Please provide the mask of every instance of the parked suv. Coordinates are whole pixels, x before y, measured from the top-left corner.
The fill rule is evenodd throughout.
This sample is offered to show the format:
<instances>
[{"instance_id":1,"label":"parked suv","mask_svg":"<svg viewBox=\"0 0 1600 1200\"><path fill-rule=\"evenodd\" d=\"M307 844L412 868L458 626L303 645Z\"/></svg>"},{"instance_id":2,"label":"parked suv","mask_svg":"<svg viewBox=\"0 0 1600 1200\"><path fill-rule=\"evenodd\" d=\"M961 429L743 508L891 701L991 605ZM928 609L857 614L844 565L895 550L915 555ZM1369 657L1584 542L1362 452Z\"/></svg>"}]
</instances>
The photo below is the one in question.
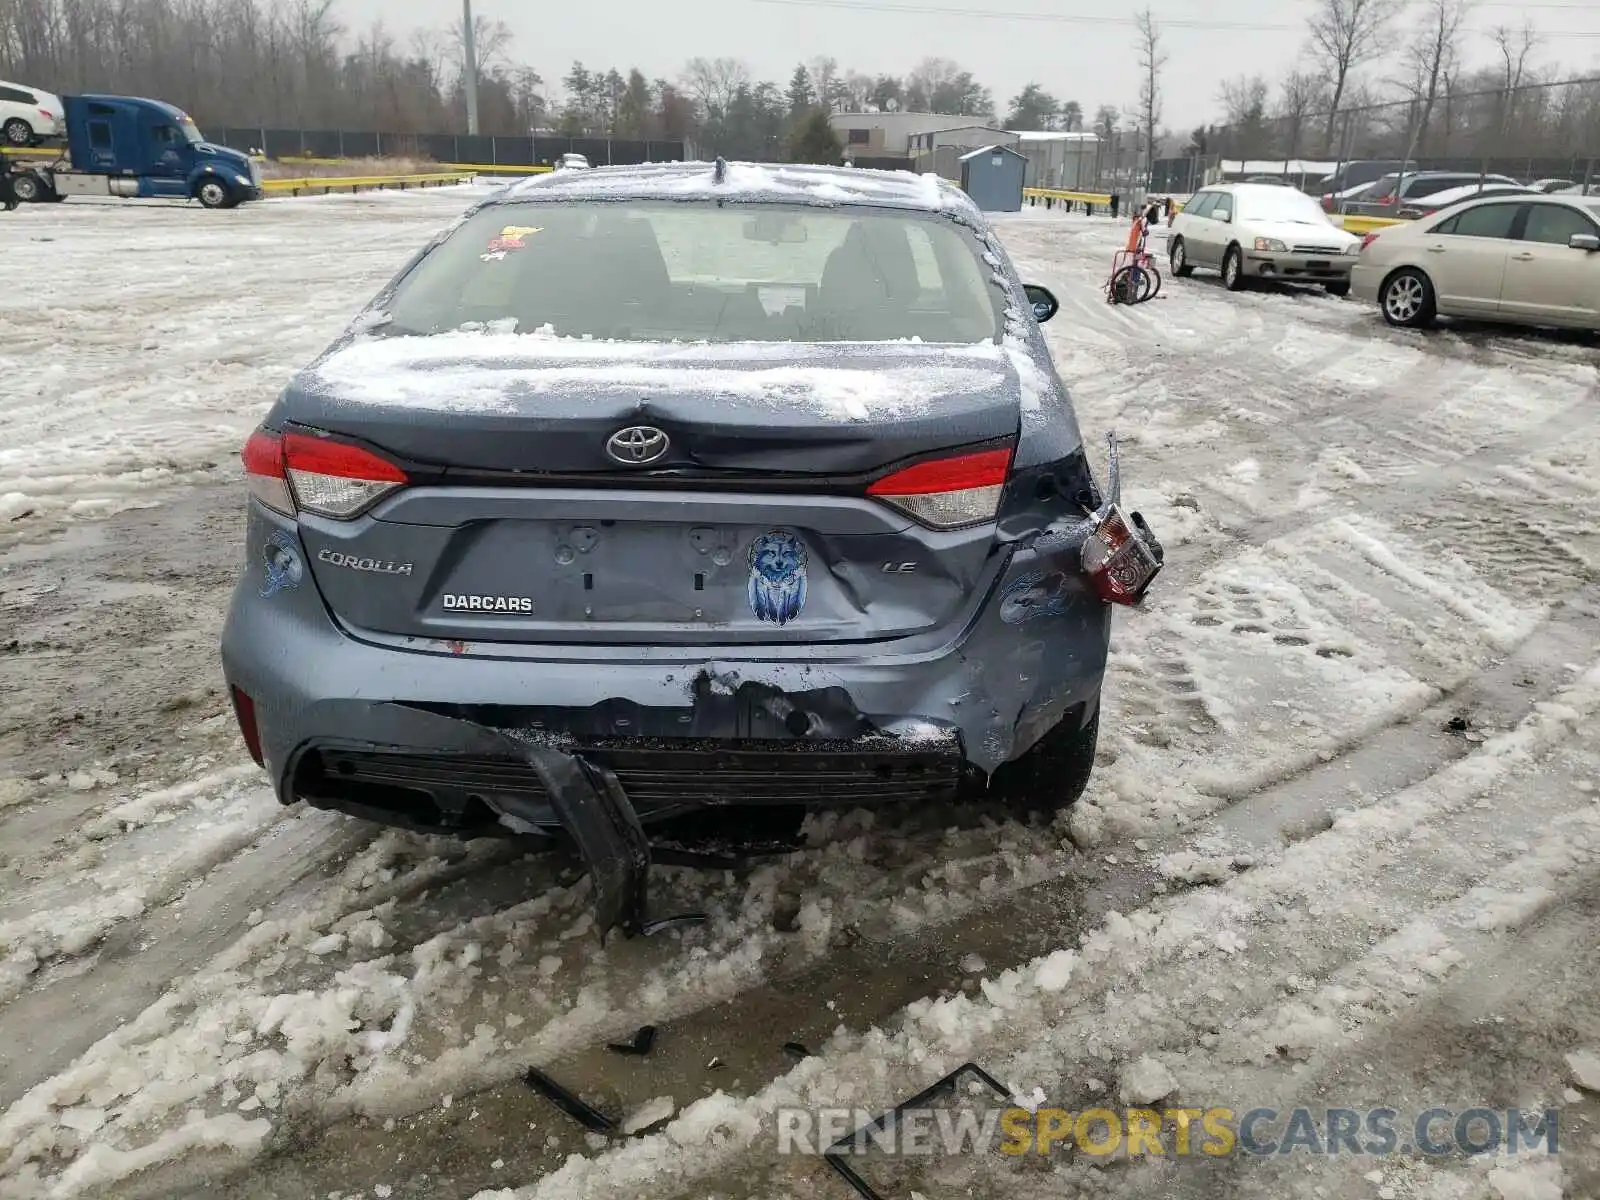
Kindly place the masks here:
<instances>
[{"instance_id":1,"label":"parked suv","mask_svg":"<svg viewBox=\"0 0 1600 1200\"><path fill-rule=\"evenodd\" d=\"M60 98L54 94L17 84L0 81L0 141L13 147L25 147L64 133L63 105Z\"/></svg>"},{"instance_id":2,"label":"parked suv","mask_svg":"<svg viewBox=\"0 0 1600 1200\"><path fill-rule=\"evenodd\" d=\"M1403 176L1396 174L1386 175L1367 192L1347 200L1340 206L1344 215L1353 215L1398 218L1401 212L1424 198L1443 191L1480 184L1518 187L1517 181L1503 175L1483 175L1473 172L1421 172Z\"/></svg>"},{"instance_id":3,"label":"parked suv","mask_svg":"<svg viewBox=\"0 0 1600 1200\"><path fill-rule=\"evenodd\" d=\"M245 742L281 797L439 833L571 834L611 893L653 823L693 810L740 805L862 804L949 797L990 786L1043 810L1073 803L1093 766L1112 602L1136 602L1159 566L1159 546L1092 476L1074 412L1037 327L1056 310L1048 292L1023 286L977 208L959 191L928 176L718 162L556 171L494 194L424 249L337 342L289 385L243 450L249 489L246 563L222 638L223 665Z\"/></svg>"},{"instance_id":4,"label":"parked suv","mask_svg":"<svg viewBox=\"0 0 1600 1200\"><path fill-rule=\"evenodd\" d=\"M1334 225L1315 199L1297 191L1271 185L1235 184L1206 188L1193 197L1173 221L1168 240L1172 272L1179 277L1190 275L1196 267L1219 269L1228 290L1239 290L1258 278L1322 284L1332 295L1343 295L1349 290L1349 272L1361 240Z\"/></svg>"}]
</instances>

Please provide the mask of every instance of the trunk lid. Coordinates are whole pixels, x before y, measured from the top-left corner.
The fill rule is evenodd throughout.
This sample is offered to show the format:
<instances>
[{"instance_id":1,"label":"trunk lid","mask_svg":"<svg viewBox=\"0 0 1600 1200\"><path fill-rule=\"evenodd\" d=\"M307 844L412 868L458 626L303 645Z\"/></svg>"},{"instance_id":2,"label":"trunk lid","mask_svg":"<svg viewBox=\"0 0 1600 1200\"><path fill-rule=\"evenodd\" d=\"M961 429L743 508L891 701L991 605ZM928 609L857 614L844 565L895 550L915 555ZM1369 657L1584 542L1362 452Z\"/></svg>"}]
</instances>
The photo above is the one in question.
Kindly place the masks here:
<instances>
[{"instance_id":1,"label":"trunk lid","mask_svg":"<svg viewBox=\"0 0 1600 1200\"><path fill-rule=\"evenodd\" d=\"M953 620L981 584L993 543L993 525L939 532L864 494L867 481L888 465L1016 439L1021 389L1014 369L999 346L943 347L911 343L658 346L488 334L451 334L437 337L363 339L324 358L289 389L270 421L354 439L399 461L414 482L353 521L300 517L314 578L331 607L354 628L446 640L663 644L875 640L915 634ZM630 428L666 438L658 456L637 464L611 440Z\"/></svg>"}]
</instances>

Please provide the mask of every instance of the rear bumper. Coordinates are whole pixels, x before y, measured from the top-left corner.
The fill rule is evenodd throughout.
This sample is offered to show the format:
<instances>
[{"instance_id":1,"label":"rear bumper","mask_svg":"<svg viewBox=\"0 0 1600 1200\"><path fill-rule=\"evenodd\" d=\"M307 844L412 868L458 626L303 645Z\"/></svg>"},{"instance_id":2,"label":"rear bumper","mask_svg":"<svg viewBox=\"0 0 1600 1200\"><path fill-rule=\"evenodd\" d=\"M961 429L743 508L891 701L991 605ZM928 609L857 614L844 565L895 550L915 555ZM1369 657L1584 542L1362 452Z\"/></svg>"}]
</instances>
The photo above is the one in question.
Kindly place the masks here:
<instances>
[{"instance_id":1,"label":"rear bumper","mask_svg":"<svg viewBox=\"0 0 1600 1200\"><path fill-rule=\"evenodd\" d=\"M385 772L415 779L440 772L482 779L517 765L498 729L530 729L614 756L625 787L642 787L643 772L658 771L660 786L637 803L643 818L696 806L696 778L701 806L739 802L872 802L905 793L937 795L974 771L986 774L1020 755L1063 720L1087 720L1097 709L1110 631L1110 609L1079 582L1076 545L1046 555L1020 547L973 619L940 648L898 655L890 645L863 645L855 656L762 658L762 647L590 647L544 658L496 657L494 645L478 643L460 653L407 650L363 640L340 627L329 614L308 570L292 585L264 598L262 558L269 537L295 530L251 504L247 569L235 592L221 647L226 680L252 698L264 758L280 800L307 799L356 812L363 787ZM1048 604L1030 608L1005 601L1007 590L1059 572ZM637 765L645 749L658 751L669 766ZM756 766L738 767L740 754L762 756ZM708 775L732 760L731 774Z\"/></svg>"},{"instance_id":2,"label":"rear bumper","mask_svg":"<svg viewBox=\"0 0 1600 1200\"><path fill-rule=\"evenodd\" d=\"M1246 253L1246 274L1258 277L1323 282L1340 282L1349 280L1354 257L1332 255L1327 258L1315 258L1298 254L1251 251Z\"/></svg>"},{"instance_id":3,"label":"rear bumper","mask_svg":"<svg viewBox=\"0 0 1600 1200\"><path fill-rule=\"evenodd\" d=\"M1389 269L1382 268L1358 262L1351 271L1352 294L1363 301L1376 302L1382 281Z\"/></svg>"}]
</instances>

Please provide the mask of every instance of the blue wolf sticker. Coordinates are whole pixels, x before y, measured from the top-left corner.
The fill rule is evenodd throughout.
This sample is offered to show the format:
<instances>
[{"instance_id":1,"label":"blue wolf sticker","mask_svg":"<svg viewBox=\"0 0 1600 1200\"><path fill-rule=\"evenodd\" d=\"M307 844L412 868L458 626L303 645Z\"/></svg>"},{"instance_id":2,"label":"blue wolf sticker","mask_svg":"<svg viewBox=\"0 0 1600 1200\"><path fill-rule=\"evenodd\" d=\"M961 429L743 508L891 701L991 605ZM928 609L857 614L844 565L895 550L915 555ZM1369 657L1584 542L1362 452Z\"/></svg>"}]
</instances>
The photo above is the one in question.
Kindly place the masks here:
<instances>
[{"instance_id":1,"label":"blue wolf sticker","mask_svg":"<svg viewBox=\"0 0 1600 1200\"><path fill-rule=\"evenodd\" d=\"M294 537L281 530L273 532L263 550L265 561L265 581L260 592L261 598L271 598L282 590L299 588L303 574L303 564Z\"/></svg>"},{"instance_id":2,"label":"blue wolf sticker","mask_svg":"<svg viewBox=\"0 0 1600 1200\"><path fill-rule=\"evenodd\" d=\"M807 562L804 544L798 536L787 530L772 530L753 540L749 552L748 598L752 612L759 620L783 626L800 615L807 596Z\"/></svg>"}]
</instances>

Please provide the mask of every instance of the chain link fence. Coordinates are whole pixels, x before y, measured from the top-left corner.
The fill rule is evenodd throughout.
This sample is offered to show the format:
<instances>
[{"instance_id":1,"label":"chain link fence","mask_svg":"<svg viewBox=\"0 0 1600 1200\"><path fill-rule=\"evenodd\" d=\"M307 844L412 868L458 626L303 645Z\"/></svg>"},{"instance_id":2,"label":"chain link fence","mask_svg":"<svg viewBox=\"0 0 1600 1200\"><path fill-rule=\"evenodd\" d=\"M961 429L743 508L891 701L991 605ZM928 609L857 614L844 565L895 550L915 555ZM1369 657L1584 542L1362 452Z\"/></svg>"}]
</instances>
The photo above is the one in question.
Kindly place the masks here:
<instances>
[{"instance_id":1,"label":"chain link fence","mask_svg":"<svg viewBox=\"0 0 1600 1200\"><path fill-rule=\"evenodd\" d=\"M240 151L261 153L270 158L394 158L429 159L442 163L521 166L552 165L564 153L581 153L595 166L683 160L687 152L684 141L545 136L512 137L441 134L394 134L373 132L231 127L212 133L221 144Z\"/></svg>"},{"instance_id":2,"label":"chain link fence","mask_svg":"<svg viewBox=\"0 0 1600 1200\"><path fill-rule=\"evenodd\" d=\"M1352 161L1386 161L1410 171L1447 170L1506 176L1525 183L1558 178L1600 189L1600 75L1510 87L1470 87L1447 80L1431 98L1424 94L1396 101L1344 106L1340 110L1254 117L1250 120L1195 130L1188 154L1156 160L1150 174L1150 190L1183 194L1214 182L1270 175L1308 190Z\"/></svg>"}]
</instances>

